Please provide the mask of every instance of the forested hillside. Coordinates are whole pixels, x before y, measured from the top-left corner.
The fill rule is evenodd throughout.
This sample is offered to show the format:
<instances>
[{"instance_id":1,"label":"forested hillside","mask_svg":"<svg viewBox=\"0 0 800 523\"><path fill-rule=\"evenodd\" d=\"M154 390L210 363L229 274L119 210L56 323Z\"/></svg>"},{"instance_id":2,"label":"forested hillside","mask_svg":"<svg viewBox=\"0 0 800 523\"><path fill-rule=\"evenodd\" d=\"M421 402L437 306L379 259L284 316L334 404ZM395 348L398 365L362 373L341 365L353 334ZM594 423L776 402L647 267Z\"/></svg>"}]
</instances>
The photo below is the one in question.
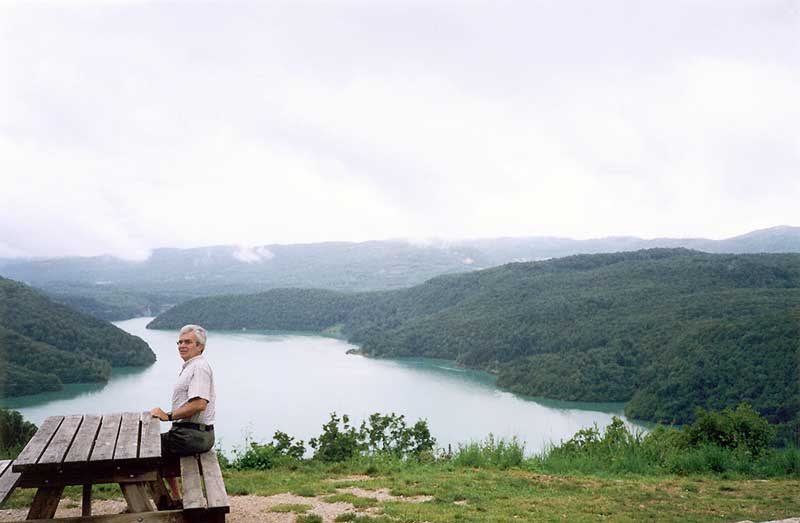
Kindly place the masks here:
<instances>
[{"instance_id":1,"label":"forested hillside","mask_svg":"<svg viewBox=\"0 0 800 523\"><path fill-rule=\"evenodd\" d=\"M551 237L495 238L472 240L413 242L398 240L370 241L358 243L342 242L284 245L268 245L246 248L229 245L182 249L169 248L155 249L147 260L133 261L106 256L40 259L0 259L0 275L30 284L45 291L55 300L70 305L101 319L114 320L157 314L178 303L201 296L262 292L274 288L315 288L353 292L407 288L442 274L463 273L508 263L540 260L585 253L607 253L659 247L683 247L718 253L800 252L800 227L781 226L752 232L724 240L667 238L645 239L633 237L614 237L584 240Z\"/></svg>"},{"instance_id":2,"label":"forested hillside","mask_svg":"<svg viewBox=\"0 0 800 523\"><path fill-rule=\"evenodd\" d=\"M20 283L0 277L0 396L14 396L60 389L63 383L106 381L113 366L142 366L155 362L155 355L144 341L128 334L110 324L52 301L40 292Z\"/></svg>"},{"instance_id":3,"label":"forested hillside","mask_svg":"<svg viewBox=\"0 0 800 523\"><path fill-rule=\"evenodd\" d=\"M692 420L695 406L717 409L747 401L774 423L786 423L796 418L800 409L798 364L800 341L800 254L718 255L680 249L654 249L626 253L581 255L540 262L516 263L466 274L441 276L409 289L368 293L339 293L330 291L287 289L256 294L195 299L173 308L150 323L153 328L174 328L194 321L216 329L287 329L321 331L332 328L342 332L367 355L384 357L413 356L452 358L467 366L497 372L499 385L519 393L567 400L628 401L627 414L642 419L683 422Z\"/></svg>"}]
</instances>

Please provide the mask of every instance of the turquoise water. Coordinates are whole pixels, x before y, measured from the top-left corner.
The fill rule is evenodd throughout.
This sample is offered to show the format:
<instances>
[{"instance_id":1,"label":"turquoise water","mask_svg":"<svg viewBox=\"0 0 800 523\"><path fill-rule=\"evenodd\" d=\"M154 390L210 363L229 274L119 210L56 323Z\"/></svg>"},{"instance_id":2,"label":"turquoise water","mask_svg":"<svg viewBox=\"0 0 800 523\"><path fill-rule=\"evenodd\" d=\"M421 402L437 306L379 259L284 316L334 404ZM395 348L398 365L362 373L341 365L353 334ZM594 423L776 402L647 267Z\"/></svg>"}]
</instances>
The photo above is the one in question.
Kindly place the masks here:
<instances>
[{"instance_id":1,"label":"turquoise water","mask_svg":"<svg viewBox=\"0 0 800 523\"><path fill-rule=\"evenodd\" d=\"M249 332L211 332L205 354L213 369L217 391L216 437L227 452L242 447L247 437L266 443L277 429L306 441L320 433L331 412L347 413L358 423L373 412L404 414L410 423L424 417L441 447L485 438L490 433L503 438L516 437L525 442L529 453L538 451L548 444L569 438L579 429L596 424L601 427L610 422L612 414L622 416L622 404L577 403L525 398L497 389L492 376L486 373L458 368L448 361L421 359L380 360L345 354L354 346L340 339L293 333L262 333ZM116 323L120 328L145 340L156 353L158 361L149 368L116 368L108 384L69 385L63 391L2 400L2 405L22 411L25 418L39 424L48 415L148 410L156 405L168 410L172 387L182 364L176 349L177 332L148 330L144 327L152 318L138 318ZM630 423L635 427L645 429L644 424Z\"/></svg>"}]
</instances>

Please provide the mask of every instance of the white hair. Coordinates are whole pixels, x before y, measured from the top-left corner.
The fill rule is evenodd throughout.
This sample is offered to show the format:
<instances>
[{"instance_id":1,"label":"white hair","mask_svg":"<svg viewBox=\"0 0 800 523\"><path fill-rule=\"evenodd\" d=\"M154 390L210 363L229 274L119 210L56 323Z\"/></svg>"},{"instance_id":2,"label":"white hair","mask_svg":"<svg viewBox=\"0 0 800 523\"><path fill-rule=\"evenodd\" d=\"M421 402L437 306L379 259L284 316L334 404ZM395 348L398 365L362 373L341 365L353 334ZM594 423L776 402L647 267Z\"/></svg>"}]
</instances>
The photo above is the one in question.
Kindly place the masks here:
<instances>
[{"instance_id":1,"label":"white hair","mask_svg":"<svg viewBox=\"0 0 800 523\"><path fill-rule=\"evenodd\" d=\"M207 339L207 334L206 330L202 327L198 325L189 324L181 328L180 334L194 333L197 342L205 347Z\"/></svg>"}]
</instances>

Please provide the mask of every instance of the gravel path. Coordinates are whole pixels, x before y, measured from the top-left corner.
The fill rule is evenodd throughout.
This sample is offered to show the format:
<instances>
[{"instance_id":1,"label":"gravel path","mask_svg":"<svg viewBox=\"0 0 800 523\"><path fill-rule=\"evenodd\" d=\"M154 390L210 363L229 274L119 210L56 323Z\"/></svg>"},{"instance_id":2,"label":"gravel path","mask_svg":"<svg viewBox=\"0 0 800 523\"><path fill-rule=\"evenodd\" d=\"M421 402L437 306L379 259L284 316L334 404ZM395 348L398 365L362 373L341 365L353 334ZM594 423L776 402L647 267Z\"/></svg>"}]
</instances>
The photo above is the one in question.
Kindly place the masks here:
<instances>
[{"instance_id":1,"label":"gravel path","mask_svg":"<svg viewBox=\"0 0 800 523\"><path fill-rule=\"evenodd\" d=\"M349 512L357 512L352 504L343 502L331 503L324 501L325 496L303 497L288 493L284 493L271 496L230 496L231 512L225 520L230 523L294 523L296 518L295 513L271 512L272 507L289 504L311 506L307 511L320 515L325 523L333 523L336 516ZM406 497L389 495L389 489L369 490L353 487L337 489L340 493L349 493L357 496L374 498L380 501L392 500L415 503L427 501L434 498L428 496ZM96 515L103 514L118 514L124 511L127 505L123 499L117 500L95 500L92 504L92 513ZM69 517L80 516L80 500L66 498L61 501L55 517ZM27 514L27 509L0 510L0 521L15 521L24 520ZM360 510L360 513L371 513L373 509Z\"/></svg>"}]
</instances>

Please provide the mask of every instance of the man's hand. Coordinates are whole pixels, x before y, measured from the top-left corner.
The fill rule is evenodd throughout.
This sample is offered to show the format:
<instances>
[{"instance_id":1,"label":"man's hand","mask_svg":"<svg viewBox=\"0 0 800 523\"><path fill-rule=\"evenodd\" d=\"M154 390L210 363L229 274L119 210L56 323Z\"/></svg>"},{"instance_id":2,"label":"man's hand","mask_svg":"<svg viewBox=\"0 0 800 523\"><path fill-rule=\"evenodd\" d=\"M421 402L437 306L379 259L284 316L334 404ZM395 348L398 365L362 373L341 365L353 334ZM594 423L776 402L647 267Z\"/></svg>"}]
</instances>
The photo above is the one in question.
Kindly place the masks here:
<instances>
[{"instance_id":1,"label":"man's hand","mask_svg":"<svg viewBox=\"0 0 800 523\"><path fill-rule=\"evenodd\" d=\"M150 412L151 416L155 417L161 420L162 421L168 421L168 416L160 407L156 407L150 410Z\"/></svg>"}]
</instances>

